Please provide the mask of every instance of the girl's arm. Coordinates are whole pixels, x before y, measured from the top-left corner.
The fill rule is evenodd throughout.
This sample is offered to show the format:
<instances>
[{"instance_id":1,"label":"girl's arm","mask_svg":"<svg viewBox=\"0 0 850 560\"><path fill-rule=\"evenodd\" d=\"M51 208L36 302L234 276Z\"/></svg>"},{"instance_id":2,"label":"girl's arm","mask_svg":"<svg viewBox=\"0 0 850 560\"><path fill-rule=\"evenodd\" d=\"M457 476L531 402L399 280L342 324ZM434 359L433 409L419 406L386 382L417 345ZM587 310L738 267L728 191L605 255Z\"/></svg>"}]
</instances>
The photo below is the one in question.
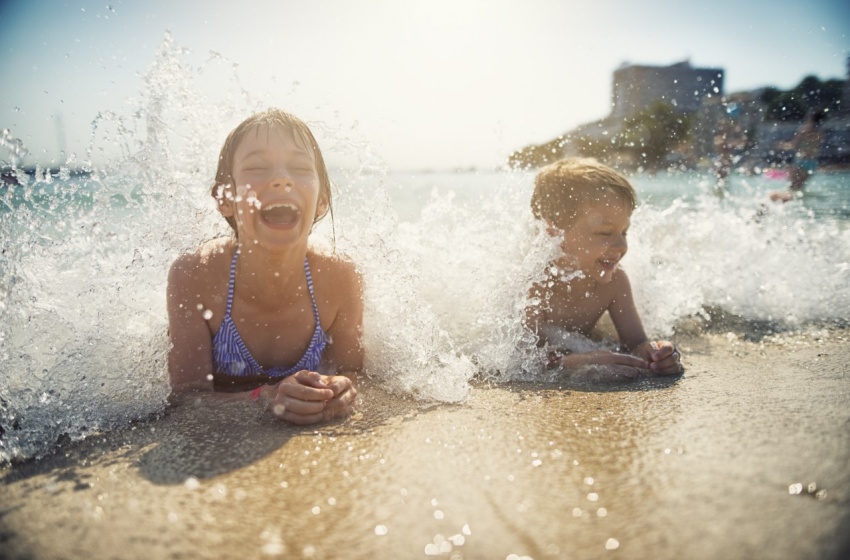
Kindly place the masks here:
<instances>
[{"instance_id":1,"label":"girl's arm","mask_svg":"<svg viewBox=\"0 0 850 560\"><path fill-rule=\"evenodd\" d=\"M203 316L203 309L197 309L201 302L198 294L202 284L197 277L200 266L197 255L183 255L174 262L169 272L167 290L167 306L169 322L169 334L172 344L168 359L169 375L173 394L178 395L194 390L212 390L212 343L209 328Z\"/></svg>"},{"instance_id":2,"label":"girl's arm","mask_svg":"<svg viewBox=\"0 0 850 560\"><path fill-rule=\"evenodd\" d=\"M525 313L525 325L528 330L537 335L539 347L544 345L546 341L540 327L547 322L546 311L543 302L545 295L544 287L535 282L529 290L526 302Z\"/></svg>"},{"instance_id":3,"label":"girl's arm","mask_svg":"<svg viewBox=\"0 0 850 560\"><path fill-rule=\"evenodd\" d=\"M362 278L351 263L338 261L334 280L335 294L340 303L334 320L327 332L330 342L325 354L325 358L334 368L337 374L346 376L354 380L363 368L364 354L361 341L363 316Z\"/></svg>"},{"instance_id":4,"label":"girl's arm","mask_svg":"<svg viewBox=\"0 0 850 560\"><path fill-rule=\"evenodd\" d=\"M320 422L347 415L352 411L357 393L353 383L363 367L364 355L361 340L363 305L360 276L351 264L340 261L335 261L327 285L334 287L332 299L337 303L337 312L327 334L330 342L325 351L324 360L330 364L335 372L332 376L304 370L289 377L275 386L262 389L261 395L276 416L292 423L302 425Z\"/></svg>"}]
</instances>

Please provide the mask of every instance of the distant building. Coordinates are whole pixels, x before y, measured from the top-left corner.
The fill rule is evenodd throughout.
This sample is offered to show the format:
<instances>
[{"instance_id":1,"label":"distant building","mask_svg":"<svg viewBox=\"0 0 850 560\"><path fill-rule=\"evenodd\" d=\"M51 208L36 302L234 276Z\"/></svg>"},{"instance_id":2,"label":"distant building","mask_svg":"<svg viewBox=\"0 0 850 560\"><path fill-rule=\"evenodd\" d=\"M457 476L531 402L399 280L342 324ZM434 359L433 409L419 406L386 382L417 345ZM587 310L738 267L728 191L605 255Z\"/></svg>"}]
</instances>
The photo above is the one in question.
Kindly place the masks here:
<instances>
[{"instance_id":1,"label":"distant building","mask_svg":"<svg viewBox=\"0 0 850 560\"><path fill-rule=\"evenodd\" d=\"M668 66L623 65L613 73L612 100L612 112L610 118L620 120L628 117L652 105L656 101L661 100L670 103L675 109L684 113L692 113L697 111L705 99L723 95L723 83L724 71L720 68L693 68L688 60Z\"/></svg>"}]
</instances>

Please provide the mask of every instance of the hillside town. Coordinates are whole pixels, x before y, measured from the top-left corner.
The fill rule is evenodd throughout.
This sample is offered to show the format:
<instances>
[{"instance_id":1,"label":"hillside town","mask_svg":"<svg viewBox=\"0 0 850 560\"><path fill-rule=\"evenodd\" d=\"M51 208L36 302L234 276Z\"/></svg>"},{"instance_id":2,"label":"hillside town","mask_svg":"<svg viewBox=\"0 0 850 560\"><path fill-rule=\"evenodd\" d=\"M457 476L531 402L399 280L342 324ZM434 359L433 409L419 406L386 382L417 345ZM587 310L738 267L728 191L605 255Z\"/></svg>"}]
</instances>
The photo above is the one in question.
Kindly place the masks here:
<instances>
[{"instance_id":1,"label":"hillside town","mask_svg":"<svg viewBox=\"0 0 850 560\"><path fill-rule=\"evenodd\" d=\"M510 155L508 164L516 168L534 168L566 156L584 156L593 157L624 170L703 169L757 173L767 167L781 165L791 160L795 152L787 146L807 116L817 113L823 117L823 139L817 160L823 166L850 167L850 57L847 58L847 78L822 80L814 76L805 77L795 88L785 91L772 87L729 93L724 92L724 70L720 68L695 68L687 60L668 66L656 66L624 64L612 73L612 112L602 119L581 125L543 144L526 146Z\"/></svg>"}]
</instances>

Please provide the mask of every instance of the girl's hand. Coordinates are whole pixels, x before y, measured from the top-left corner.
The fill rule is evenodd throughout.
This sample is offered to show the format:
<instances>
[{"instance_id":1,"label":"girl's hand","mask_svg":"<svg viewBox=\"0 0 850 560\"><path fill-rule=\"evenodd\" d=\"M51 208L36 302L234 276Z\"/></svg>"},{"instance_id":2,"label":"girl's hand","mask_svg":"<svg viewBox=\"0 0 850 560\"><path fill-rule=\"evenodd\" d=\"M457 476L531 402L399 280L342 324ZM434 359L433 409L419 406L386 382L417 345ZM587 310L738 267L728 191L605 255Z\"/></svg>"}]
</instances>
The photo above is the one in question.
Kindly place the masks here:
<instances>
[{"instance_id":1,"label":"girl's hand","mask_svg":"<svg viewBox=\"0 0 850 560\"><path fill-rule=\"evenodd\" d=\"M618 353L602 350L590 351L592 352L572 353L554 358L550 356L549 367L576 368L574 367L593 365L618 365L644 369L648 369L650 365L647 360L641 358L635 355Z\"/></svg>"},{"instance_id":2,"label":"girl's hand","mask_svg":"<svg viewBox=\"0 0 850 560\"><path fill-rule=\"evenodd\" d=\"M303 370L288 377L275 385L263 390L262 395L267 401L269 407L275 416L292 423L302 425L317 423L347 414L351 411L357 392L348 378L343 376L327 376L314 372Z\"/></svg>"},{"instance_id":3,"label":"girl's hand","mask_svg":"<svg viewBox=\"0 0 850 560\"><path fill-rule=\"evenodd\" d=\"M667 341L647 341L635 347L634 354L645 359L649 362L649 369L654 373L662 375L678 375L683 373L684 369L681 363L681 357L679 352L671 342Z\"/></svg>"},{"instance_id":4,"label":"girl's hand","mask_svg":"<svg viewBox=\"0 0 850 560\"><path fill-rule=\"evenodd\" d=\"M644 360L634 355L598 350L594 351L561 355L554 353L549 356L550 363L549 367L557 367L566 369L566 373L572 381L599 383L619 382L632 380L642 376L642 370L648 370L649 364Z\"/></svg>"}]
</instances>

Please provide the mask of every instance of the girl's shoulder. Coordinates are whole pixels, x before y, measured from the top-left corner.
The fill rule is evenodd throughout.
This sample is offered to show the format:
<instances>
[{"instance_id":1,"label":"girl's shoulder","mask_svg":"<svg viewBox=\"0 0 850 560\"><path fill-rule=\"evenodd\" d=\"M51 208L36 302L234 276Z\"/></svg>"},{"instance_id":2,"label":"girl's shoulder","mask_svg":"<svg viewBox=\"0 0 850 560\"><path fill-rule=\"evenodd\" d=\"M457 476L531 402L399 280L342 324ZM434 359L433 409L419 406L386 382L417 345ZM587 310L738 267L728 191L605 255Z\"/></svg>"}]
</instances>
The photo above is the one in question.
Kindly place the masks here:
<instances>
[{"instance_id":1,"label":"girl's shoulder","mask_svg":"<svg viewBox=\"0 0 850 560\"><path fill-rule=\"evenodd\" d=\"M221 238L208 241L203 244L194 252L182 254L172 263L169 276L170 281L179 282L206 283L208 279L216 277L217 273L228 268L235 249L235 242L228 238Z\"/></svg>"},{"instance_id":2,"label":"girl's shoulder","mask_svg":"<svg viewBox=\"0 0 850 560\"><path fill-rule=\"evenodd\" d=\"M318 287L325 286L333 286L335 291L341 288L355 288L359 290L361 277L355 264L349 258L335 254L329 254L310 249L307 256L314 282Z\"/></svg>"}]
</instances>

